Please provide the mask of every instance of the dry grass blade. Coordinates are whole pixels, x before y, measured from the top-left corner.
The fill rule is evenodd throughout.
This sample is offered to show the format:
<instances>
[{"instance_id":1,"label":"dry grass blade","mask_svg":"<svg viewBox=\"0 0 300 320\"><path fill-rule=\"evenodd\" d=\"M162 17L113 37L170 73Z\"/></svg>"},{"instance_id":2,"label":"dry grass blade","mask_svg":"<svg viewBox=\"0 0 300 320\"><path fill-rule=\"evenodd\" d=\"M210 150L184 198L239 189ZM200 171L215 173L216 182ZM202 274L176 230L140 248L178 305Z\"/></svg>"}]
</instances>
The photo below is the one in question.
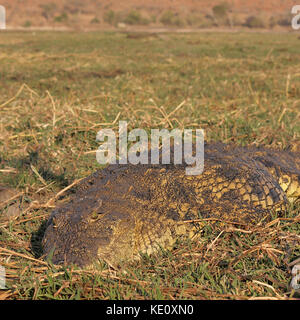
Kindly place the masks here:
<instances>
[{"instance_id":1,"label":"dry grass blade","mask_svg":"<svg viewBox=\"0 0 300 320\"><path fill-rule=\"evenodd\" d=\"M60 191L43 206L48 207L52 207L53 202L57 199L64 193L68 190L75 186L76 185L85 178L81 178L76 180L68 186L63 189Z\"/></svg>"},{"instance_id":2,"label":"dry grass blade","mask_svg":"<svg viewBox=\"0 0 300 320\"><path fill-rule=\"evenodd\" d=\"M25 86L25 84L22 84L22 85L19 89L15 96L10 99L2 104L0 105L0 109L4 107L13 101L18 98L18 97L21 93L23 90Z\"/></svg>"},{"instance_id":3,"label":"dry grass blade","mask_svg":"<svg viewBox=\"0 0 300 320\"><path fill-rule=\"evenodd\" d=\"M31 257L14 251L1 247L0 248L0 252L2 252L10 254L14 256L16 256L24 258L28 260L30 260L36 263L44 265L48 265L49 264L44 261L40 260L39 260Z\"/></svg>"},{"instance_id":4,"label":"dry grass blade","mask_svg":"<svg viewBox=\"0 0 300 320\"><path fill-rule=\"evenodd\" d=\"M0 208L3 207L12 201L18 198L24 194L23 192L18 192L18 193L6 200L2 202L0 202Z\"/></svg>"}]
</instances>

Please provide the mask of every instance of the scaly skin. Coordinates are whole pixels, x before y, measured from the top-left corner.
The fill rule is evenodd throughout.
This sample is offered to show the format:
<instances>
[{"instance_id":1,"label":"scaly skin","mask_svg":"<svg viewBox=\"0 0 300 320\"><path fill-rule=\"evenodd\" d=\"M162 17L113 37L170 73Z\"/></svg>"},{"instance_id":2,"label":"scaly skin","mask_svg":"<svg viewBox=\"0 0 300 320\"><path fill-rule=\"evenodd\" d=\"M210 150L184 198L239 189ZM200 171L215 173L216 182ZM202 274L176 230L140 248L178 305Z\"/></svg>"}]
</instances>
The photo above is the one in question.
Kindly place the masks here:
<instances>
[{"instance_id":1,"label":"scaly skin","mask_svg":"<svg viewBox=\"0 0 300 320\"><path fill-rule=\"evenodd\" d=\"M211 218L247 224L251 224L270 220L273 212L285 212L289 201L294 201L300 198L300 153L251 147L245 148L217 143L205 145L205 153L204 172L200 175L188 177L185 173L185 165L111 165L104 169L100 170L83 180L78 191L68 204L54 210L48 222L43 241L44 253L52 257L53 263L76 264L81 267L90 268L100 259L105 260L112 265L118 264L123 260L131 260L139 257L139 252L153 253L158 247L171 248L179 236L193 237L199 235L201 225L197 222L186 223L186 221L202 218Z\"/></svg>"}]
</instances>

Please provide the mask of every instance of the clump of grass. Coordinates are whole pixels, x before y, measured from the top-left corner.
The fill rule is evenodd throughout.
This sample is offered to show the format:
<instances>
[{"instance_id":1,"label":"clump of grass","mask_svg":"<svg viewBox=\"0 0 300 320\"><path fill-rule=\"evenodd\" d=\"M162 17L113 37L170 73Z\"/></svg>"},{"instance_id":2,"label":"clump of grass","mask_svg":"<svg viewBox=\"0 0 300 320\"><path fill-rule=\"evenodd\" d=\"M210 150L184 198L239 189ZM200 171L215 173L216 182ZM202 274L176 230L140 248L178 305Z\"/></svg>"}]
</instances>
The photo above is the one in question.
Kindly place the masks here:
<instances>
[{"instance_id":1,"label":"clump of grass","mask_svg":"<svg viewBox=\"0 0 300 320\"><path fill-rule=\"evenodd\" d=\"M167 26L174 26L181 27L185 25L184 20L180 18L180 16L176 13L172 11L168 10L169 11L165 11L161 16L160 19L159 19L161 23Z\"/></svg>"},{"instance_id":2,"label":"clump of grass","mask_svg":"<svg viewBox=\"0 0 300 320\"><path fill-rule=\"evenodd\" d=\"M224 2L222 3L217 5L212 8L213 14L214 17L217 22L218 25L231 25L232 23L230 18L228 14L230 7L230 6L228 3Z\"/></svg>"},{"instance_id":3,"label":"clump of grass","mask_svg":"<svg viewBox=\"0 0 300 320\"><path fill-rule=\"evenodd\" d=\"M32 26L32 22L30 20L26 20L23 25L23 27L28 28Z\"/></svg>"},{"instance_id":4,"label":"clump of grass","mask_svg":"<svg viewBox=\"0 0 300 320\"><path fill-rule=\"evenodd\" d=\"M196 28L210 28L218 26L214 18L210 15L204 15L195 13L191 13L185 16L185 25L188 26Z\"/></svg>"},{"instance_id":5,"label":"clump of grass","mask_svg":"<svg viewBox=\"0 0 300 320\"><path fill-rule=\"evenodd\" d=\"M205 16L197 13L190 13L185 16L185 21L187 26L196 27L203 27L207 22L207 20Z\"/></svg>"},{"instance_id":6,"label":"clump of grass","mask_svg":"<svg viewBox=\"0 0 300 320\"><path fill-rule=\"evenodd\" d=\"M93 17L95 18L91 19L90 23L93 24L99 24L100 22L100 21L97 17Z\"/></svg>"},{"instance_id":7,"label":"clump of grass","mask_svg":"<svg viewBox=\"0 0 300 320\"><path fill-rule=\"evenodd\" d=\"M247 18L250 19L248 22L246 20L246 25L248 24L252 25L253 28L263 28L270 27L271 29L277 26L285 27L289 27L291 24L291 22L292 18L290 14L280 14L282 15L273 16L269 17L268 21L259 18L260 21L258 21L253 17L249 18L251 17Z\"/></svg>"},{"instance_id":8,"label":"clump of grass","mask_svg":"<svg viewBox=\"0 0 300 320\"><path fill-rule=\"evenodd\" d=\"M286 26L290 27L291 25L292 15L290 14L282 14L284 15L279 15L279 17L277 19L277 24L281 26L285 26L286 28Z\"/></svg>"},{"instance_id":9,"label":"clump of grass","mask_svg":"<svg viewBox=\"0 0 300 320\"><path fill-rule=\"evenodd\" d=\"M255 16L250 16L246 19L245 26L246 26L250 28L264 28L266 27L266 23L262 18Z\"/></svg>"},{"instance_id":10,"label":"clump of grass","mask_svg":"<svg viewBox=\"0 0 300 320\"><path fill-rule=\"evenodd\" d=\"M133 10L134 11L130 11L127 16L123 19L123 22L130 25L148 25L150 22L150 20L142 15L139 11Z\"/></svg>"},{"instance_id":11,"label":"clump of grass","mask_svg":"<svg viewBox=\"0 0 300 320\"><path fill-rule=\"evenodd\" d=\"M224 2L224 3L217 5L212 8L213 13L217 18L221 18L222 19L226 18L228 11L230 7L231 6L227 5L229 4Z\"/></svg>"},{"instance_id":12,"label":"clump of grass","mask_svg":"<svg viewBox=\"0 0 300 320\"><path fill-rule=\"evenodd\" d=\"M62 23L68 21L68 17L69 18L67 13L65 12L64 12L59 15L54 17L54 22Z\"/></svg>"},{"instance_id":13,"label":"clump of grass","mask_svg":"<svg viewBox=\"0 0 300 320\"><path fill-rule=\"evenodd\" d=\"M57 7L55 3L51 2L50 3L40 4L39 6L42 10L42 15L46 20L50 20L48 19L53 18L54 15L57 10Z\"/></svg>"},{"instance_id":14,"label":"clump of grass","mask_svg":"<svg viewBox=\"0 0 300 320\"><path fill-rule=\"evenodd\" d=\"M275 27L278 23L278 21L276 17L272 16L269 18L269 26L271 29Z\"/></svg>"},{"instance_id":15,"label":"clump of grass","mask_svg":"<svg viewBox=\"0 0 300 320\"><path fill-rule=\"evenodd\" d=\"M121 17L120 19L120 14L112 10L108 10L103 13L103 21L111 25L116 25L119 21L120 23Z\"/></svg>"}]
</instances>

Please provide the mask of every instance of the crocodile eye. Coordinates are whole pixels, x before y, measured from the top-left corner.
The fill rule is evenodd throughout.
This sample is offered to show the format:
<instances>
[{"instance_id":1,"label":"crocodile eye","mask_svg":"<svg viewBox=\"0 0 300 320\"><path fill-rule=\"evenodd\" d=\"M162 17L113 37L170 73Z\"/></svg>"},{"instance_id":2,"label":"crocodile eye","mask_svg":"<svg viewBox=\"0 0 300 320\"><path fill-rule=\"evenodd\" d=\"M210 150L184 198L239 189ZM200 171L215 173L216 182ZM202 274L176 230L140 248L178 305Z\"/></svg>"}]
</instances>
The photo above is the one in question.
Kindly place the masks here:
<instances>
[{"instance_id":1,"label":"crocodile eye","mask_svg":"<svg viewBox=\"0 0 300 320\"><path fill-rule=\"evenodd\" d=\"M102 209L101 211L102 204L102 200L101 199L97 207L97 208L94 209L89 215L90 220L92 221L96 221L100 218L103 213Z\"/></svg>"},{"instance_id":2,"label":"crocodile eye","mask_svg":"<svg viewBox=\"0 0 300 320\"><path fill-rule=\"evenodd\" d=\"M94 221L98 219L99 217L99 212L98 214L97 210L94 210L90 215L90 219Z\"/></svg>"}]
</instances>

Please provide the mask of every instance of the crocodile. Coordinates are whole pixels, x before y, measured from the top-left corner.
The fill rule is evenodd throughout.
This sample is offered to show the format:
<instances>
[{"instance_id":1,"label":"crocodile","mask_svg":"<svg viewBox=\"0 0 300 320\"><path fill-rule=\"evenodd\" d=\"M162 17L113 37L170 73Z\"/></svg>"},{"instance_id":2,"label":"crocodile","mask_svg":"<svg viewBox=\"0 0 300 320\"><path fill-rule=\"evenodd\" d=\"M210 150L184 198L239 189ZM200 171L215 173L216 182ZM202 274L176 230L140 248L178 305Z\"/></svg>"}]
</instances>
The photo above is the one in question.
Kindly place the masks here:
<instances>
[{"instance_id":1,"label":"crocodile","mask_svg":"<svg viewBox=\"0 0 300 320\"><path fill-rule=\"evenodd\" d=\"M101 260L113 265L119 265L124 261L139 259L141 253L151 254L160 248L171 249L180 236L197 239L201 234L201 221L209 219L242 224L246 226L269 221L274 217L273 213L282 214L287 211L290 203L300 199L300 151L271 149L267 147L241 146L217 143L204 143L204 170L202 174L192 176L185 173L186 164L137 164L114 164L98 170L85 179L79 184L78 189L69 202L55 208L48 219L42 243L45 256L50 257L55 264L74 264L82 268L92 268Z\"/></svg>"}]
</instances>

